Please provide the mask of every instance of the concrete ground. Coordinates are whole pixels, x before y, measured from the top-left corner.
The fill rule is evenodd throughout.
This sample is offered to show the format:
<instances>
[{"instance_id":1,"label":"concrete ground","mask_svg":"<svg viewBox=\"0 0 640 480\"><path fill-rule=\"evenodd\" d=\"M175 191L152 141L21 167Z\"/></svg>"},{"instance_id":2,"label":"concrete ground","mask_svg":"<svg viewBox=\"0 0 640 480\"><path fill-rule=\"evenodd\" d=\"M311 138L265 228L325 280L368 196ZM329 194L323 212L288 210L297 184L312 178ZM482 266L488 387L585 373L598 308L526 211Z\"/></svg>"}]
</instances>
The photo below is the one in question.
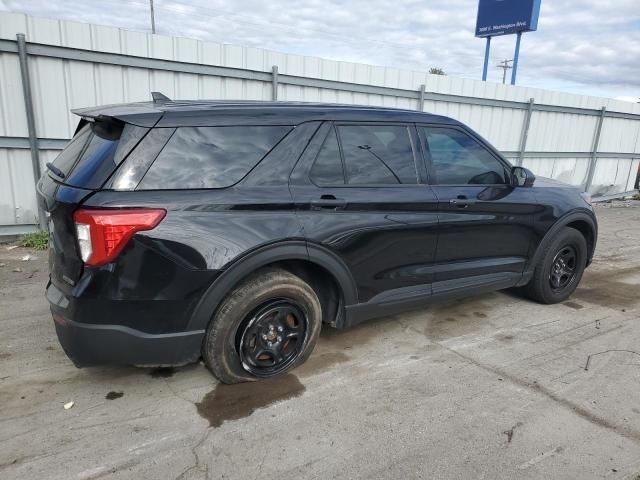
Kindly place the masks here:
<instances>
[{"instance_id":1,"label":"concrete ground","mask_svg":"<svg viewBox=\"0 0 640 480\"><path fill-rule=\"evenodd\" d=\"M59 347L43 293L48 273L44 253L0 247L0 395L0 478L57 479L133 478L138 479L182 478L186 479L319 478L465 478L639 479L640 467L640 207L597 207L601 231L595 260L574 297L561 305L541 306L509 293L494 293L378 320L344 332L325 330L311 361L279 380L231 386L219 385L201 364L172 369L101 368L76 370ZM63 404L74 401L73 407L65 411ZM27 253L38 258L22 262Z\"/></svg>"}]
</instances>

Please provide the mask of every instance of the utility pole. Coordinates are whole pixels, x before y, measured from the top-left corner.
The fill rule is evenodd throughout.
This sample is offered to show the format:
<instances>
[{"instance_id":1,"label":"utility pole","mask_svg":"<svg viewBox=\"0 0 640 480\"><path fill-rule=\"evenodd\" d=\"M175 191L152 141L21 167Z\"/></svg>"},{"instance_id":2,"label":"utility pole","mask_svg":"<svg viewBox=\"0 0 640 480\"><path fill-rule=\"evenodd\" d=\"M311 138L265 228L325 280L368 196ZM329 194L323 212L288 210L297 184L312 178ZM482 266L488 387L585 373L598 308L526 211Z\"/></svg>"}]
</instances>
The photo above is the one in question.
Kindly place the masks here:
<instances>
[{"instance_id":1,"label":"utility pole","mask_svg":"<svg viewBox=\"0 0 640 480\"><path fill-rule=\"evenodd\" d=\"M154 0L150 0L150 8L151 24L152 34L155 34L156 32L155 23L154 4Z\"/></svg>"},{"instance_id":2,"label":"utility pole","mask_svg":"<svg viewBox=\"0 0 640 480\"><path fill-rule=\"evenodd\" d=\"M513 58L509 60L505 60L501 62L500 63L500 64L496 66L503 69L503 74L502 83L506 85L506 78L507 70L512 69L512 66L509 65L509 62L513 62Z\"/></svg>"}]
</instances>

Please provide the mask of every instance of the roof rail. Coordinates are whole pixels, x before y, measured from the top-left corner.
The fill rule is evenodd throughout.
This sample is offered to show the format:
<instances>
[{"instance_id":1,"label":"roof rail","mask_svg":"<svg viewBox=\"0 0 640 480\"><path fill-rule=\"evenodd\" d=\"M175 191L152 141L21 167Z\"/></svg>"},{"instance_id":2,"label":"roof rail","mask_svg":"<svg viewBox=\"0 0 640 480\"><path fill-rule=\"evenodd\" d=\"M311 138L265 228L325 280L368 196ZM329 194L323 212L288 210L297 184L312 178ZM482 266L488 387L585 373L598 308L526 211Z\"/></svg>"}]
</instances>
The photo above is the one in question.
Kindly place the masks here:
<instances>
[{"instance_id":1,"label":"roof rail","mask_svg":"<svg viewBox=\"0 0 640 480\"><path fill-rule=\"evenodd\" d=\"M165 95L160 92L153 91L151 94L153 101L153 103L166 103L171 101L172 100Z\"/></svg>"}]
</instances>

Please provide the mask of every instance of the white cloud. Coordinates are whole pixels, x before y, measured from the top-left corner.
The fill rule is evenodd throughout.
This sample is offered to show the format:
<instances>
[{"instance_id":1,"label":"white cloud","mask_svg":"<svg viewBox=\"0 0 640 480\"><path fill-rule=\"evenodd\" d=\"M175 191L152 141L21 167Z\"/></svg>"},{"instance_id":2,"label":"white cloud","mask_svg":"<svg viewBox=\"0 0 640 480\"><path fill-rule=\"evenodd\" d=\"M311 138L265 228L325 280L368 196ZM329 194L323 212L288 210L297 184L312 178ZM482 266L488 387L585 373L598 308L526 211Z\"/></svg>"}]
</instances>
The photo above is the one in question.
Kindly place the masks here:
<instances>
[{"instance_id":1,"label":"white cloud","mask_svg":"<svg viewBox=\"0 0 640 480\"><path fill-rule=\"evenodd\" d=\"M264 1L248 0L241 2L230 0L155 0L158 32L335 59L421 70L437 65L452 75L480 78L484 41L474 37L477 0L451 0L444 2L409 0L353 0L346 2L335 0ZM522 85L565 89L573 92L615 96L640 95L640 9L637 0L543 0L538 32L523 34L518 83ZM110 25L139 30L149 30L148 0L103 0L95 3L84 0L53 2L42 0L0 0L0 8L36 15ZM493 39L490 80L501 80L501 70L495 67L500 60L513 57L514 35Z\"/></svg>"}]
</instances>

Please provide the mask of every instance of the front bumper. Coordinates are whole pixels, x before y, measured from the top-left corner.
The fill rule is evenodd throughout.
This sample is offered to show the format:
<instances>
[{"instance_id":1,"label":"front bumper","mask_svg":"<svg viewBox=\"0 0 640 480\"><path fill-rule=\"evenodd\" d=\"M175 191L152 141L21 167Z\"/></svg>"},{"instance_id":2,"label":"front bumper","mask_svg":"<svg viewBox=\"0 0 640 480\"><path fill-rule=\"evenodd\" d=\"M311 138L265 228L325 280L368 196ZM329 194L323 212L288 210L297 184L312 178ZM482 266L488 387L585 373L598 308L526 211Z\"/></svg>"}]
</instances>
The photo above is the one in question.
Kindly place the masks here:
<instances>
[{"instance_id":1,"label":"front bumper","mask_svg":"<svg viewBox=\"0 0 640 480\"><path fill-rule=\"evenodd\" d=\"M77 367L101 365L133 365L142 366L181 365L197 361L200 356L204 330L162 334L151 334L120 325L88 324L70 318L70 301L51 282L47 288L46 296L49 301L58 339L66 354Z\"/></svg>"}]
</instances>

